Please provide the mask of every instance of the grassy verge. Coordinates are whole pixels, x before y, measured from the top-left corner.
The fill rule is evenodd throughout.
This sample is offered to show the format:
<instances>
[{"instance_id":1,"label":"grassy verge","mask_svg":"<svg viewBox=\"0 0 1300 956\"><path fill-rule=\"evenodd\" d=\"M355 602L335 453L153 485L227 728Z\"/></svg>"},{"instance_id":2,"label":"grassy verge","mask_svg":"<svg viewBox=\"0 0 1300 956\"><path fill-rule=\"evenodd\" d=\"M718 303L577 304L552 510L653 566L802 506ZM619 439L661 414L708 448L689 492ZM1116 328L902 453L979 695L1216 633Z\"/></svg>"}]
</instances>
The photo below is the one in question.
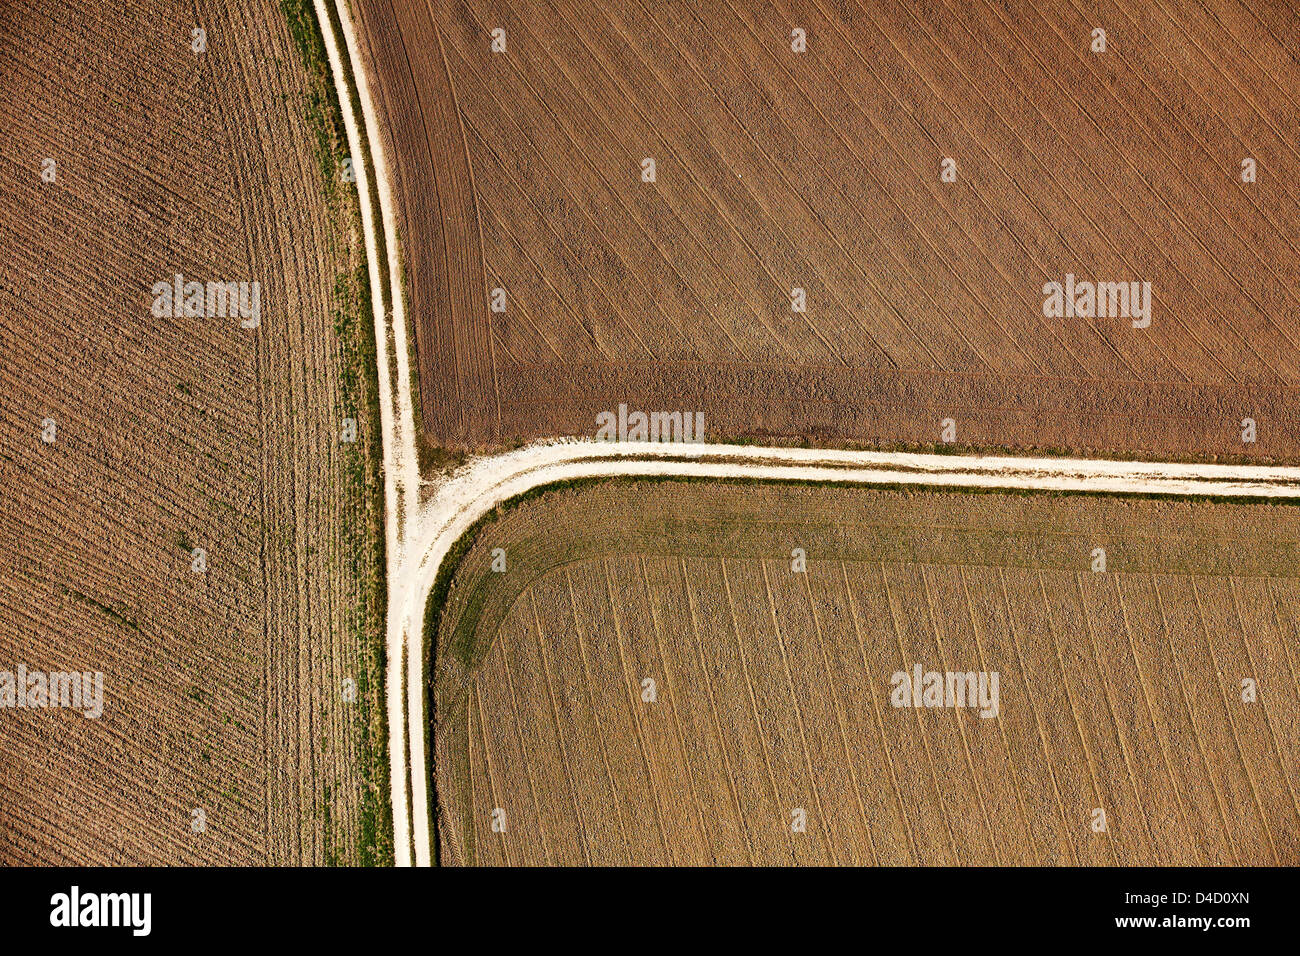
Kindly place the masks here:
<instances>
[{"instance_id":1,"label":"grassy verge","mask_svg":"<svg viewBox=\"0 0 1300 956\"><path fill-rule=\"evenodd\" d=\"M1069 448L1051 445L985 445L956 442L919 442L828 439L823 436L747 432L743 434L727 437L708 437L706 441L744 446L791 447L831 450L890 452L958 456L1032 457L1118 461L1136 460L1165 463L1198 463L1267 466L1297 464L1296 459L1256 455L1226 454L1202 455L1186 454L1178 455L1116 451L1088 448Z\"/></svg>"},{"instance_id":2,"label":"grassy verge","mask_svg":"<svg viewBox=\"0 0 1300 956\"><path fill-rule=\"evenodd\" d=\"M352 262L337 272L333 292L333 324L341 355L339 376L342 398L338 418L357 418L357 442L343 445L344 471L342 487L352 571L361 584L362 601L350 614L359 649L354 726L361 781L359 835L355 849L335 846L332 833L326 833L327 862L390 866L394 861L384 686L385 667L386 569L383 483L380 469L382 456L377 353L368 263L363 252L357 252L362 236L359 196L344 180L344 160L349 158L346 132L322 34L311 0L281 0L280 5L307 76L304 111L314 142L330 219L344 236L337 255ZM325 787L326 831L332 830L329 787ZM350 74L346 75L356 116L362 115ZM387 301L386 270L381 268L380 302ZM367 149L363 157L349 157L371 167ZM331 5L334 33L342 34ZM371 201L378 207L371 174Z\"/></svg>"}]
</instances>

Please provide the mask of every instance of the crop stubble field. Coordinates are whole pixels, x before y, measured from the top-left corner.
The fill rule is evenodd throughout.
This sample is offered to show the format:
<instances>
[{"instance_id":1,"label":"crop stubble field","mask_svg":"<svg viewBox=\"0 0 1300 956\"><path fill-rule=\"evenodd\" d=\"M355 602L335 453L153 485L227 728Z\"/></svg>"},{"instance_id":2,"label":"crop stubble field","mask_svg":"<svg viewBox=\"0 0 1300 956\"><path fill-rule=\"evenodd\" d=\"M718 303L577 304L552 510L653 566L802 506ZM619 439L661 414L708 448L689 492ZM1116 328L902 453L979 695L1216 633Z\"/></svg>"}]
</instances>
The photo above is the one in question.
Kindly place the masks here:
<instances>
[{"instance_id":1,"label":"crop stubble field","mask_svg":"<svg viewBox=\"0 0 1300 956\"><path fill-rule=\"evenodd\" d=\"M391 858L381 701L382 499L376 500L378 442L366 348L373 349L355 197L336 184L339 143L306 4L240 0L227 2L120 4L19 0L0 7L0 207L0 357L4 392L0 407L0 669L103 671L105 706L99 720L57 710L0 710L0 863L224 864L374 862ZM260 281L261 326L249 331L234 317L155 317L151 285L176 273L198 281ZM339 443L344 416L359 420L357 445ZM207 50L190 47L195 26L207 30ZM45 157L57 161L55 182L40 179ZM207 572L191 570L195 547L206 551ZM40 440L46 417L58 423L54 442ZM347 677L358 684L355 703L342 700Z\"/></svg>"},{"instance_id":2,"label":"crop stubble field","mask_svg":"<svg viewBox=\"0 0 1300 956\"><path fill-rule=\"evenodd\" d=\"M432 686L439 844L443 863L1260 864L1299 863L1300 697L1296 660L1300 512L1293 507L1106 497L879 490L795 485L612 481L556 490L506 510L482 528L452 581L439 625ZM926 670L1000 673L997 718L966 709L894 708L891 675L920 665ZM1107 551L1107 572L1092 571L1092 548ZM792 571L793 548L807 551L807 572ZM1242 679L1257 681L1258 700L1243 702ZM790 831L795 808L807 813L807 832ZM493 548L505 549L507 570L492 572ZM643 700L646 677L655 679L657 700ZM1092 829L1097 808L1106 811L1105 833Z\"/></svg>"},{"instance_id":3,"label":"crop stubble field","mask_svg":"<svg viewBox=\"0 0 1300 956\"><path fill-rule=\"evenodd\" d=\"M888 444L937 442L943 417L956 420L958 444L1188 457L1236 455L1294 459L1300 446L1293 409L1300 379L1298 253L1297 14L1285 4L1134 3L784 0L688 4L368 0L357 8L390 144L421 383L421 413L426 432L439 443L481 445L556 433L591 434L596 413L627 401L632 407L704 410L710 435ZM1070 272L1090 280L1152 282L1152 325L1137 330L1125 319L1043 318L1041 286ZM507 290L506 312L489 311L489 289ZM806 289L808 312L791 312L791 288ZM1092 28L1107 29L1107 52L1090 51ZM1258 441L1242 443L1241 419L1257 420ZM791 28L807 31L807 52L791 52ZM1243 183L1240 162L1257 161L1259 181ZM656 159L656 182L641 182L642 158ZM940 181L943 158L956 160L957 182ZM505 51L493 54L491 30L504 29Z\"/></svg>"}]
</instances>

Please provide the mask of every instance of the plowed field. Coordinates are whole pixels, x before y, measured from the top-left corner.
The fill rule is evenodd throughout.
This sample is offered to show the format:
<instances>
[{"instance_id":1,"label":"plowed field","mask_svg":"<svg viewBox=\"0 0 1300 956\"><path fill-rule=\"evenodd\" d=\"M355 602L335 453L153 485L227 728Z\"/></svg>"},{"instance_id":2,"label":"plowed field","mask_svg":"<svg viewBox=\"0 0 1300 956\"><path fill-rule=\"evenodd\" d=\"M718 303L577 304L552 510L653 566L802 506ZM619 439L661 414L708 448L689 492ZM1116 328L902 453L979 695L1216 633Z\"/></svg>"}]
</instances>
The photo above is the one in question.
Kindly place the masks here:
<instances>
[{"instance_id":1,"label":"plowed field","mask_svg":"<svg viewBox=\"0 0 1300 956\"><path fill-rule=\"evenodd\" d=\"M1126 4L784 0L701 4L374 0L357 6L389 140L428 436L445 444L487 444L556 433L593 434L597 413L618 408L703 410L712 439L745 435L842 443L933 444L951 417L957 444L1181 457L1238 456L1295 459L1300 451L1294 408L1300 383L1300 225L1297 14L1285 4L1133 2ZM1151 325L1136 329L1128 318L1045 318L1043 286L1069 274L1091 281L1151 282ZM791 310L793 288L805 290L807 311ZM490 310L491 289L505 290L504 311ZM1093 29L1106 29L1106 51L1093 52ZM1257 423L1256 441L1242 441L1243 418ZM1243 182L1242 160L1255 160L1256 181ZM643 159L655 160L655 181L642 181ZM792 50L794 28L806 32L806 50ZM955 161L955 182L940 177L945 158Z\"/></svg>"},{"instance_id":2,"label":"plowed field","mask_svg":"<svg viewBox=\"0 0 1300 956\"><path fill-rule=\"evenodd\" d=\"M914 492L782 485L617 481L546 493L485 524L452 581L438 631L433 687L438 829L442 862L460 864L791 863L886 864L1295 864L1300 861L1298 633L1300 510L1283 506L1094 497ZM996 713L968 708L894 706L894 674L926 671L998 674ZM793 550L804 549L807 570L794 570ZM1105 550L1106 571L1094 570L1097 548ZM491 570L499 547L506 570Z\"/></svg>"},{"instance_id":3,"label":"plowed field","mask_svg":"<svg viewBox=\"0 0 1300 956\"><path fill-rule=\"evenodd\" d=\"M382 501L376 501L378 441L366 355L369 316L355 199L337 179L338 135L329 119L328 74L313 66L312 31L298 4L246 0L127 4L18 0L0 5L0 481L0 670L103 672L104 711L96 720L68 710L0 708L0 864L358 863L391 857L377 643L382 633ZM158 314L151 288L179 272L188 281L260 282L260 326L250 330L235 316ZM356 444L340 441L346 417L358 420ZM203 51L191 46L199 26L207 36ZM53 181L41 179L46 159L55 161ZM355 682L355 699L345 700L344 680Z\"/></svg>"}]
</instances>

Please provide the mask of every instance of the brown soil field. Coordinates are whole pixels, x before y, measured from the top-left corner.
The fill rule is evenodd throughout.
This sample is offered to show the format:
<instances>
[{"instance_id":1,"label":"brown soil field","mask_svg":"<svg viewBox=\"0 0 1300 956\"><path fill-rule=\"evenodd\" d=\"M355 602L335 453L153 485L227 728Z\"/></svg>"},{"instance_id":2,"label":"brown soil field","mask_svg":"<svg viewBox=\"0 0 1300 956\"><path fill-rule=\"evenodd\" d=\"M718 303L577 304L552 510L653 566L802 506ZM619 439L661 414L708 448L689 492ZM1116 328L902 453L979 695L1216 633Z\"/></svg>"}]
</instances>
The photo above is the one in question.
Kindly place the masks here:
<instances>
[{"instance_id":1,"label":"brown soil field","mask_svg":"<svg viewBox=\"0 0 1300 956\"><path fill-rule=\"evenodd\" d=\"M1300 509L1290 506L1106 497L883 490L823 486L619 480L553 490L507 509L482 526L440 601L433 687L436 796L441 861L454 864L861 864L1296 865L1300 860L1300 681L1298 677ZM893 673L923 670L998 673L998 712L892 706ZM806 572L791 570L794 548L806 551ZM1106 550L1106 572L1092 570L1094 548ZM505 573L491 570L496 547L506 552ZM806 814L806 832L791 832L795 809ZM1246 678L1256 681L1257 699L1243 700ZM1093 830L1095 810L1105 811L1105 831ZM655 681L656 700L644 699L646 677Z\"/></svg>"},{"instance_id":2,"label":"brown soil field","mask_svg":"<svg viewBox=\"0 0 1300 956\"><path fill-rule=\"evenodd\" d=\"M0 12L0 380L0 671L102 671L105 710L99 720L55 709L0 709L0 864L325 864L392 860L382 714L383 529L370 364L373 338L355 192L337 181L341 141L304 4L251 0L121 3L12 0ZM152 286L177 272L188 280L260 282L260 328L243 328L239 317L156 316ZM343 418L357 418L359 442L340 442ZM206 30L206 51L190 47L195 27ZM194 548L206 552L206 572L193 570ZM56 161L54 182L42 181L45 158ZM358 685L354 703L343 699L346 679ZM58 430L43 441L44 419Z\"/></svg>"},{"instance_id":3,"label":"brown soil field","mask_svg":"<svg viewBox=\"0 0 1300 956\"><path fill-rule=\"evenodd\" d=\"M1299 146L1300 56L1287 45L1300 29L1300 16L1285 3L994 3L809 0L576 4L563 0L369 0L356 6L386 128L421 379L421 416L429 437L445 444L495 444L547 434L593 434L596 413L618 407L704 410L710 438L749 436L843 444L934 444L952 417L958 445L1184 457L1300 458L1295 406L1300 382ZM1139 330L1127 319L1043 318L1043 284L1070 274L1091 280L1152 282L1151 326ZM489 291L506 289L506 311L490 312ZM1092 28L1107 30L1106 52L1090 50ZM806 290L807 312L792 312L790 290ZM1242 159L1256 160L1258 181L1242 182ZM1242 442L1242 418L1256 420L1258 440ZM791 51L794 27L807 31L806 52ZM956 160L956 182L940 181L944 158ZM656 160L656 181L641 181L644 157ZM505 52L491 51L495 29L504 30Z\"/></svg>"}]
</instances>

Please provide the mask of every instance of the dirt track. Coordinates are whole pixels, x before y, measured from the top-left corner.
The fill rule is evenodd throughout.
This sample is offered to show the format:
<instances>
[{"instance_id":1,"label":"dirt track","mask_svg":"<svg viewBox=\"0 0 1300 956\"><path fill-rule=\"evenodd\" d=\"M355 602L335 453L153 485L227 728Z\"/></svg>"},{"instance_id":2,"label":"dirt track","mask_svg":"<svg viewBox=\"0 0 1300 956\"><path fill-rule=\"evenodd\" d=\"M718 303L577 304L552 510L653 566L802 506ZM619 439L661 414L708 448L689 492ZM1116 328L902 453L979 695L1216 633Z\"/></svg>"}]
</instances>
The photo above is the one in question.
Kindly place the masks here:
<instances>
[{"instance_id":1,"label":"dirt track","mask_svg":"<svg viewBox=\"0 0 1300 956\"><path fill-rule=\"evenodd\" d=\"M405 694L402 680L393 678L391 663L406 660L406 687L424 687L426 678L420 646L426 597L446 552L478 515L529 488L559 480L596 475L671 474L717 477L787 478L824 481L942 484L991 487L1076 489L1093 491L1293 497L1300 493L1300 470L1286 468L1050 459L994 459L730 446L645 446L568 443L533 446L494 458L476 460L437 488L418 516L400 528L402 565L391 569L388 637L390 740L393 744L393 799L398 863L426 864L431 860L424 738L427 727L421 694ZM1171 385L1167 389L1149 388L1129 401L1167 403L1135 413L1125 435L1164 440L1191 386ZM1051 406L1069 439L1085 448L1103 406L1088 404L1096 389L1077 394L1062 393ZM1041 380L1025 380L1008 390L1009 380L987 392L1028 401L1024 408L1002 410L1022 423L1037 422L1044 412L1041 396L1053 394ZM1234 415L1262 400L1259 390L1243 405L1235 405L1215 385L1202 393L1205 401L1227 409L1204 425L1227 442L1235 429ZM410 748L409 767L394 714L404 713ZM539 382L569 377L571 369L558 374L532 369L528 380ZM391 393L384 396L385 413L395 419L399 413ZM1283 410L1290 398L1280 392L1267 400ZM1183 450L1188 442L1179 434L1174 443ZM1013 444L1002 431L998 443ZM354 54L354 70L365 81ZM949 379L944 387L962 388ZM407 816L407 780L411 810ZM928 415L917 419L930 426ZM594 409L603 399L587 403Z\"/></svg>"},{"instance_id":2,"label":"dirt track","mask_svg":"<svg viewBox=\"0 0 1300 956\"><path fill-rule=\"evenodd\" d=\"M941 486L1258 497L1300 497L1300 468L1017 458L999 458L767 448L722 445L610 444L591 442L566 442L532 446L507 454L475 460L436 491L408 536L405 561L390 577L390 660L407 659L407 688L424 688L428 678L422 647L425 606L434 579L448 550L481 515L533 487L576 478L618 475L675 475L718 478L752 478L876 484L908 484ZM428 723L422 694L409 694L405 703L410 751L411 834L417 866L431 862L425 741ZM400 621L400 633L391 629L394 621Z\"/></svg>"}]
</instances>

